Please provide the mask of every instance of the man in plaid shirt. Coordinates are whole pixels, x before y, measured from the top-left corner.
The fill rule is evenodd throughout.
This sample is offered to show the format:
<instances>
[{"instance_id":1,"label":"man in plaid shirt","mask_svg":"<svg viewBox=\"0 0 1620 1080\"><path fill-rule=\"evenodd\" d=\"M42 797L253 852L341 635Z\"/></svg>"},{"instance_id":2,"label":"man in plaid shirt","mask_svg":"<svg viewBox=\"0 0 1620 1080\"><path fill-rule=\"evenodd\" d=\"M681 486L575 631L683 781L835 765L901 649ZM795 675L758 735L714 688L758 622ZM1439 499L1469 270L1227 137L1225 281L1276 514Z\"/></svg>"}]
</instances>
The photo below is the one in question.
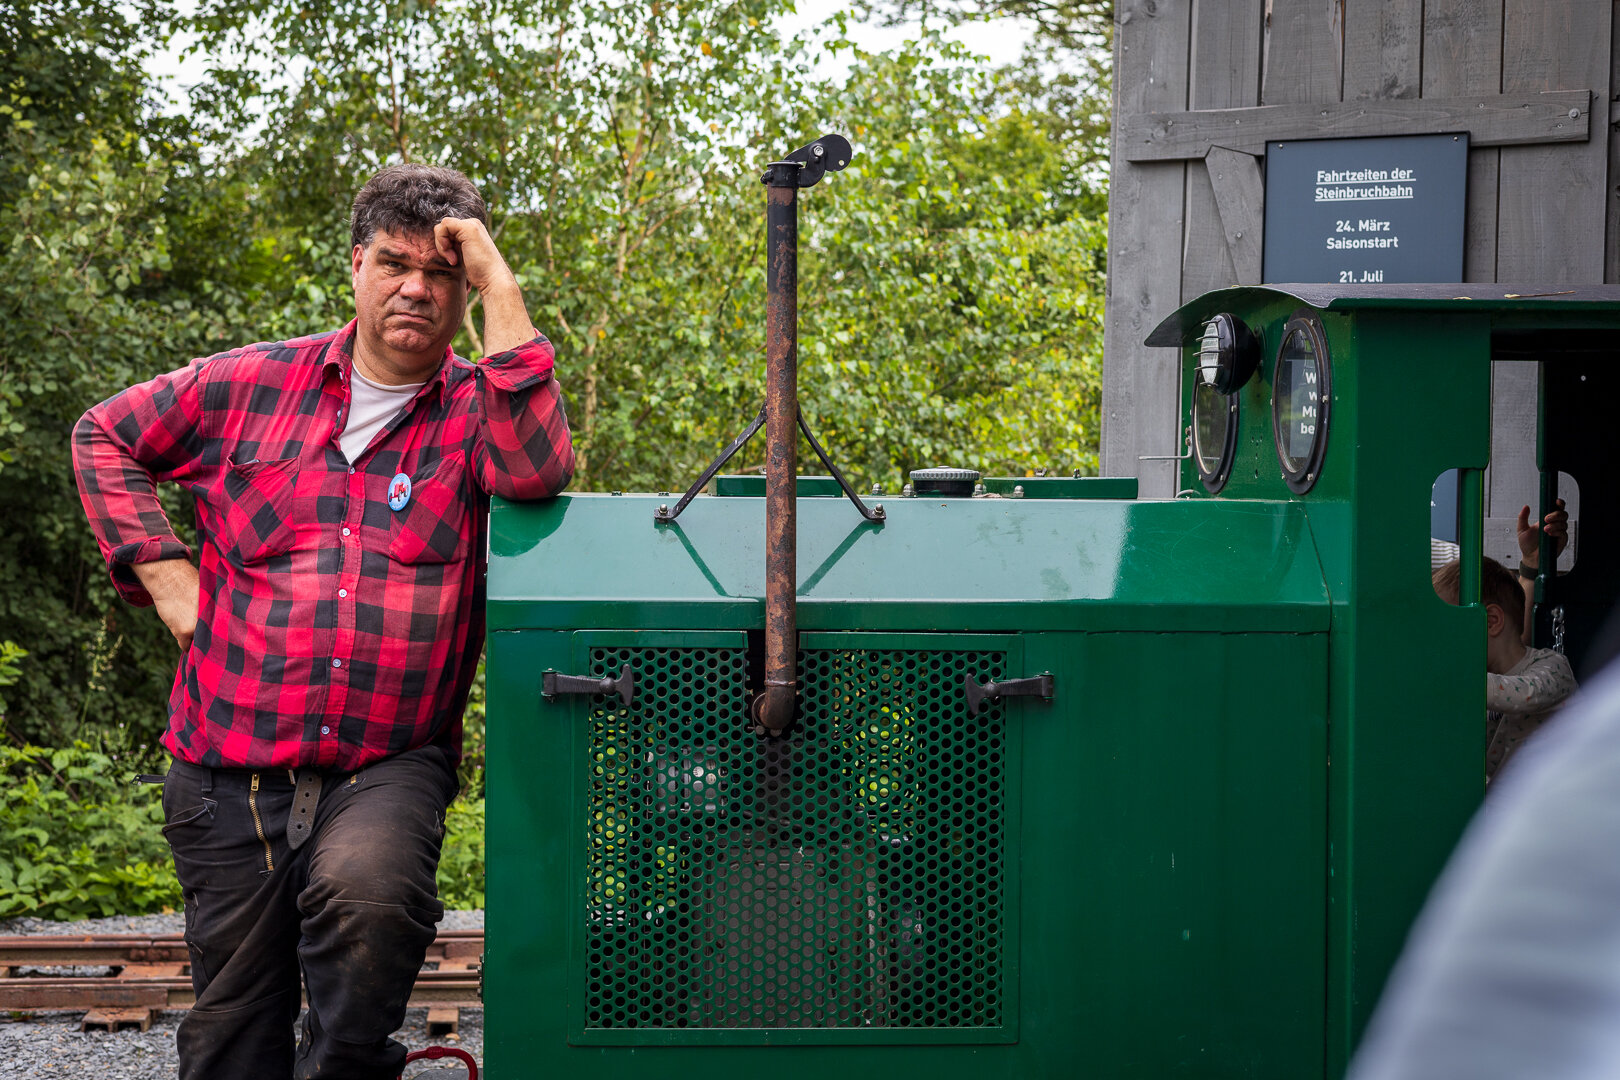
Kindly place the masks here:
<instances>
[{"instance_id":1,"label":"man in plaid shirt","mask_svg":"<svg viewBox=\"0 0 1620 1080\"><path fill-rule=\"evenodd\" d=\"M447 169L403 165L379 172L356 197L351 225L356 319L340 331L224 352L128 389L91 409L74 430L75 463L83 501L119 591L134 604L153 604L183 650L163 742L173 755L162 802L183 896L197 1001L179 1030L182 1078L398 1077L406 1050L392 1039L442 910L434 887L445 809L455 792L463 710L481 644L488 497L550 497L569 482L574 460L548 342L532 327L518 285L488 233L485 203L464 176ZM160 481L176 481L195 497L200 565L174 534L154 493ZM448 348L466 312L468 286L478 289L485 311L485 361L470 364ZM310 1002L295 1051L301 971Z\"/></svg>"}]
</instances>

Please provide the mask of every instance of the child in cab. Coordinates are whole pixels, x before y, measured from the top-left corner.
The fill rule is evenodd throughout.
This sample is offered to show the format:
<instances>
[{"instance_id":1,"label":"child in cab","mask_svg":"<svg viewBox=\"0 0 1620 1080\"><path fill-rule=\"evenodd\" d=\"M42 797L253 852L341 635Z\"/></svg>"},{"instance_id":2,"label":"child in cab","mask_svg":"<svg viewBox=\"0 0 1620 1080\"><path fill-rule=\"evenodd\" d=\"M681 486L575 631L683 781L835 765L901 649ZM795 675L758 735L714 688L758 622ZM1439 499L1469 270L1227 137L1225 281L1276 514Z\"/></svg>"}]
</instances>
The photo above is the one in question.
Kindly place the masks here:
<instances>
[{"instance_id":1,"label":"child in cab","mask_svg":"<svg viewBox=\"0 0 1620 1080\"><path fill-rule=\"evenodd\" d=\"M1524 642L1526 595L1514 575L1496 561L1485 557L1482 561L1480 592L1486 615L1487 748L1485 766L1487 784L1496 775L1515 751L1577 688L1573 672L1566 658L1554 650L1529 648ZM1451 560L1432 573L1435 592L1448 603L1458 604L1460 592L1460 570L1458 560Z\"/></svg>"}]
</instances>

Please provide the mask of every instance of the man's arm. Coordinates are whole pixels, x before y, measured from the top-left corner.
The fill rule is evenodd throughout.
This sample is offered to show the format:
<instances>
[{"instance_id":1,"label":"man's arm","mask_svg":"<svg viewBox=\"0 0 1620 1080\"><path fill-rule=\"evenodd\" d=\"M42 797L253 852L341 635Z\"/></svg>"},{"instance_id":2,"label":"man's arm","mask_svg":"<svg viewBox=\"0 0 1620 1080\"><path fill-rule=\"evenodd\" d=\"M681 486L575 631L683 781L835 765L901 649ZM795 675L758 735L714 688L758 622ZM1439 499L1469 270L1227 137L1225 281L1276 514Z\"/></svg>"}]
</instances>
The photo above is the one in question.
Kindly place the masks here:
<instances>
[{"instance_id":1,"label":"man's arm","mask_svg":"<svg viewBox=\"0 0 1620 1080\"><path fill-rule=\"evenodd\" d=\"M205 361L199 360L184 368L130 388L88 410L73 432L73 458L76 478L86 515L120 594L135 605L159 604L159 612L177 638L190 633L183 618L177 624L164 609L173 603L150 590L141 566L189 561L191 550L176 537L157 496L156 483L166 480L185 480L197 474L202 447L200 373ZM178 586L171 569L155 579L168 598ZM192 569L190 582L194 610L196 577Z\"/></svg>"},{"instance_id":2,"label":"man's arm","mask_svg":"<svg viewBox=\"0 0 1620 1080\"><path fill-rule=\"evenodd\" d=\"M464 266L469 285L479 290L485 310L484 341L488 355L480 368L480 403L473 471L484 491L517 500L541 498L561 492L573 475L574 457L571 438L553 371L553 350L530 321L518 283L483 225L479 220L446 218L435 227L435 245L450 263Z\"/></svg>"},{"instance_id":3,"label":"man's arm","mask_svg":"<svg viewBox=\"0 0 1620 1080\"><path fill-rule=\"evenodd\" d=\"M131 569L152 599L157 613L174 636L182 651L189 651L196 628L199 605L199 576L197 568L187 559L166 559L160 561L134 564Z\"/></svg>"},{"instance_id":4,"label":"man's arm","mask_svg":"<svg viewBox=\"0 0 1620 1080\"><path fill-rule=\"evenodd\" d=\"M485 311L484 344L488 357L512 350L539 336L529 317L517 280L499 252L483 223L475 219L446 218L436 226L434 236L436 247L452 265L463 265L469 285L479 291Z\"/></svg>"}]
</instances>

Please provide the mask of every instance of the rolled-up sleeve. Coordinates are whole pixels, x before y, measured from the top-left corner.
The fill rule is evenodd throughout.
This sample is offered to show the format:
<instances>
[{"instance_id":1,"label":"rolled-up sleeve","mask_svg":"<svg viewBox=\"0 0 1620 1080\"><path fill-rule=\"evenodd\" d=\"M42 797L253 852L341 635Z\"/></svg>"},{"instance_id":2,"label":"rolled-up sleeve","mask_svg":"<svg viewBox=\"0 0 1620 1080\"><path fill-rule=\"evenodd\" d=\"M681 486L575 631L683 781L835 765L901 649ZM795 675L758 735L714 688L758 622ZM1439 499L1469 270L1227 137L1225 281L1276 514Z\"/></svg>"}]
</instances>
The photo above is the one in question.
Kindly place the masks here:
<instances>
[{"instance_id":1,"label":"rolled-up sleeve","mask_svg":"<svg viewBox=\"0 0 1620 1080\"><path fill-rule=\"evenodd\" d=\"M516 501L551 497L564 489L573 475L575 460L569 427L553 371L554 355L552 344L541 335L517 348L492 356L478 365L478 418L474 435L473 462L475 475L483 491Z\"/></svg>"},{"instance_id":2,"label":"rolled-up sleeve","mask_svg":"<svg viewBox=\"0 0 1620 1080\"><path fill-rule=\"evenodd\" d=\"M1487 709L1508 715L1521 716L1544 712L1560 704L1577 689L1576 681L1571 667L1563 655L1551 651L1537 657L1524 672L1516 675L1487 674Z\"/></svg>"},{"instance_id":3,"label":"rolled-up sleeve","mask_svg":"<svg viewBox=\"0 0 1620 1080\"><path fill-rule=\"evenodd\" d=\"M153 601L130 568L136 564L191 556L191 550L177 538L156 494L157 482L187 479L196 469L203 445L200 379L206 360L198 360L186 367L129 388L88 410L73 431L73 460L77 484L86 514L119 593L134 605L150 605Z\"/></svg>"}]
</instances>

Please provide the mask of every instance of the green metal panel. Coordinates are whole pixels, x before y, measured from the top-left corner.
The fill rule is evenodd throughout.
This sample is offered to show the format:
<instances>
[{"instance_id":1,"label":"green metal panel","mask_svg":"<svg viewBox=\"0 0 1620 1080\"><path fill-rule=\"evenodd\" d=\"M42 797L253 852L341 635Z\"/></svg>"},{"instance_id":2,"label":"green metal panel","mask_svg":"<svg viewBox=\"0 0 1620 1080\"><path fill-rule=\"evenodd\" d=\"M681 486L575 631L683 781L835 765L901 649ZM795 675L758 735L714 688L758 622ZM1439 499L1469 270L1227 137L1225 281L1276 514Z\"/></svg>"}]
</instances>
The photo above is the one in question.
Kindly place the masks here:
<instances>
[{"instance_id":1,"label":"green metal panel","mask_svg":"<svg viewBox=\"0 0 1620 1080\"><path fill-rule=\"evenodd\" d=\"M489 937L486 984L488 1066L498 1075L685 1078L718 1074L824 1078L830 1070L972 1077L1316 1076L1322 1069L1326 634L1100 634L964 635L809 632L802 640L807 723L774 752L746 731L741 709L745 634L705 631L617 632L495 632L489 651ZM544 667L608 674L627 661L637 668L638 698L628 711L605 699L541 702L536 691ZM1041 672L1057 676L1053 700L1009 699L976 719L966 716L959 691L964 678ZM1269 671L1266 680L1229 680L1235 671Z\"/></svg>"},{"instance_id":2,"label":"green metal panel","mask_svg":"<svg viewBox=\"0 0 1620 1080\"><path fill-rule=\"evenodd\" d=\"M1332 760L1344 764L1331 777L1330 838L1334 850L1329 999L1330 1073L1341 1073L1428 890L1483 795L1484 633L1482 608L1452 608L1433 595L1428 558L1429 494L1435 480L1446 468L1482 469L1489 456L1490 323L1482 316L1370 311L1339 330L1333 346L1354 357L1341 381L1340 439L1356 453L1339 457L1341 478L1330 490L1339 506L1340 548L1323 565L1335 597L1331 694ZM1323 528L1312 508L1313 532Z\"/></svg>"},{"instance_id":3,"label":"green metal panel","mask_svg":"<svg viewBox=\"0 0 1620 1080\"><path fill-rule=\"evenodd\" d=\"M1067 1029L1072 1057L1047 1057L1023 1076L1124 1077L1320 1077L1323 1069L1326 800L1326 635L1121 633L1092 635L1038 634L1027 639L1026 666L1054 671L1061 694L1051 714L1026 724L1025 822L1024 863L1025 1032L1037 1029L1051 1039Z\"/></svg>"},{"instance_id":4,"label":"green metal panel","mask_svg":"<svg viewBox=\"0 0 1620 1080\"><path fill-rule=\"evenodd\" d=\"M985 477L982 482L986 492L1006 496L1013 495L1016 488L1022 488L1022 496L1031 499L1051 498L1074 499L1136 499L1138 494L1138 480L1134 477Z\"/></svg>"},{"instance_id":5,"label":"green metal panel","mask_svg":"<svg viewBox=\"0 0 1620 1080\"><path fill-rule=\"evenodd\" d=\"M716 476L715 481L715 495L739 497L765 497L765 477L761 475L738 474ZM798 497L843 497L843 492L834 477L827 476L800 475L794 488Z\"/></svg>"},{"instance_id":6,"label":"green metal panel","mask_svg":"<svg viewBox=\"0 0 1620 1080\"><path fill-rule=\"evenodd\" d=\"M804 630L865 628L900 631L1140 630L1315 631L1327 629L1328 598L1302 506L1290 503L1230 505L1171 502L896 498L883 500L889 521L881 526L863 522L845 500L807 499L799 507L799 624ZM764 501L740 498L697 498L673 526L652 524L659 496L580 494L525 505L496 501L491 511L490 628L747 628L763 626Z\"/></svg>"}]
</instances>

